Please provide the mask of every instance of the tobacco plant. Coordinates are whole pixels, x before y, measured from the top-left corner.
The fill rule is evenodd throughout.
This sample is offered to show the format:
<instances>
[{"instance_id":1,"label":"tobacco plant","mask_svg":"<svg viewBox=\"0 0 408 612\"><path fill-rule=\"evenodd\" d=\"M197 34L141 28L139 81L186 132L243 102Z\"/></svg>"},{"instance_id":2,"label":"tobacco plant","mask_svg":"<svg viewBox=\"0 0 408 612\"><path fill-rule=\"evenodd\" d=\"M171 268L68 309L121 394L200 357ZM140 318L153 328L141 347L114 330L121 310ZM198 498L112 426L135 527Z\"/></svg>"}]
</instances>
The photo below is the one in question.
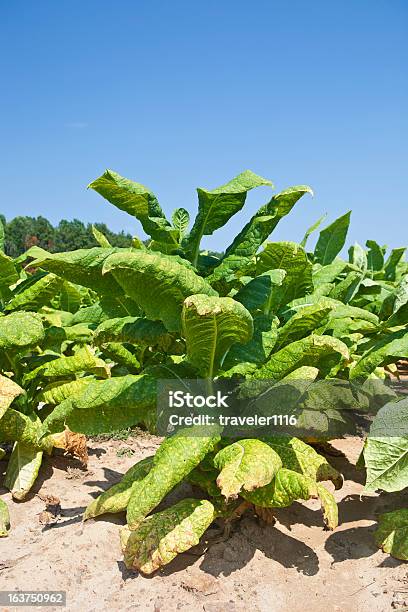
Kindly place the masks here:
<instances>
[{"instance_id":1,"label":"tobacco plant","mask_svg":"<svg viewBox=\"0 0 408 612\"><path fill-rule=\"evenodd\" d=\"M29 341L11 364L1 366L7 385L19 384L25 391L25 408L21 409L21 394L11 395L0 423L0 437L7 417L17 412L34 421L37 449L68 431L92 435L138 424L155 431L157 384L162 379L206 379L210 386L220 380L230 380L241 395L266 380L277 386L297 382L325 384L336 379L344 382L349 408L365 409L370 400L369 382L391 377L400 358L408 358L407 305L408 270L403 249L394 249L387 258L385 248L372 241L350 247L348 261L339 256L345 244L351 213L347 213L321 231L314 252L306 250L309 235L320 226L322 219L312 225L300 242L268 240L276 226L311 189L306 186L295 186L274 195L258 210L219 257L201 249L201 240L226 224L244 206L248 191L263 185L273 190L272 182L247 171L215 190L198 189L198 212L190 228L188 211L176 208L169 222L152 191L109 170L88 186L116 206L139 220L149 239L143 242L136 236L130 249L113 248L99 231L94 234L101 247L55 254L34 247L25 254L26 280L4 273L3 321L7 321L10 303L22 312L24 282L32 290L39 284L56 283L46 300L28 301L38 324L40 337ZM311 436L276 435L230 439L218 427L179 432L165 438L155 455L133 465L120 482L94 500L85 511L85 520L109 512L127 512L127 525L120 534L126 566L149 574L198 542L211 523L219 517L228 522L248 507L271 523L274 508L289 506L294 500L320 499L326 528L336 528L338 515L334 494L321 482L330 481L339 489L343 478L314 447L317 441L342 436L349 426L347 415L315 395L302 393L298 409L300 421ZM183 481L202 493L157 511L171 491ZM364 454L370 482L370 438L366 443ZM404 406L390 390L387 396L393 406ZM358 393L351 390L353 384L360 385Z\"/></svg>"}]
</instances>

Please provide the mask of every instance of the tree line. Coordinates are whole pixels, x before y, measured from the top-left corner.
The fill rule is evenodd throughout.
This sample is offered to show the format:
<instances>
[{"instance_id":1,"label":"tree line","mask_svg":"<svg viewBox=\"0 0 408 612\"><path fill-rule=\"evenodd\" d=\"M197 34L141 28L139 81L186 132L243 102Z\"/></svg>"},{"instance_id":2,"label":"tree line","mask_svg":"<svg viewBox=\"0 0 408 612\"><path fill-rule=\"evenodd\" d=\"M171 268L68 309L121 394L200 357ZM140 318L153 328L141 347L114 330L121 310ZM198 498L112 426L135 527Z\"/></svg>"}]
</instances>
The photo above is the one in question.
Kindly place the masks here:
<instances>
[{"instance_id":1,"label":"tree line","mask_svg":"<svg viewBox=\"0 0 408 612\"><path fill-rule=\"evenodd\" d=\"M39 246L51 252L60 252L99 246L92 233L92 223L85 224L78 219L68 220L61 220L57 226L53 226L47 219L41 216L36 217L18 216L8 222L3 215L0 215L0 221L4 229L4 245L6 254L12 257L17 257L32 246ZM95 227L106 236L112 246L127 247L131 245L132 237L129 233L122 231L118 233L113 232L103 223L94 223Z\"/></svg>"}]
</instances>

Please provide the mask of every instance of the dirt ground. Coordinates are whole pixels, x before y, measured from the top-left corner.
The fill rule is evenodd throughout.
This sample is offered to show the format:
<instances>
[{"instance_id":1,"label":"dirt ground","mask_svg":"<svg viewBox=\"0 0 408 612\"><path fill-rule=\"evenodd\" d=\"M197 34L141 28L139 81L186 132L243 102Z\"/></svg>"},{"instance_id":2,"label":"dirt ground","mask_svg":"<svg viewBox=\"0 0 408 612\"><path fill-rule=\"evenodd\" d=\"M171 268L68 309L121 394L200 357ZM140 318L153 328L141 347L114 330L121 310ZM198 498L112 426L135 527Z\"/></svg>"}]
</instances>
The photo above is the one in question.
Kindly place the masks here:
<instances>
[{"instance_id":1,"label":"dirt ground","mask_svg":"<svg viewBox=\"0 0 408 612\"><path fill-rule=\"evenodd\" d=\"M90 442L90 459L87 471L82 471L77 461L61 456L47 458L39 485L25 503L12 503L9 494L4 495L11 511L12 531L8 538L0 540L0 590L65 590L67 594L67 610L76 612L136 610L158 612L177 610L215 612L239 612L250 609L257 612L299 612L305 610L316 612L383 612L389 610L408 610L408 565L388 557L375 547L372 536L376 514L406 505L402 494L387 494L360 498L364 474L352 467L361 449L361 441L356 439L337 441L333 445L345 452L345 457L331 457L331 462L345 475L344 487L335 493L339 505L340 525L335 532L324 531L318 502L296 503L289 509L279 511L276 526L267 526L252 516L244 516L235 525L229 538L223 541L218 530L210 529L202 545L182 555L153 577L147 578L127 570L122 561L119 543L119 526L124 523L124 515L105 516L81 525L82 513L92 498L118 480L135 461L154 452L159 440L148 435L121 440ZM44 524L45 496L58 496L62 507L56 523Z\"/></svg>"}]
</instances>

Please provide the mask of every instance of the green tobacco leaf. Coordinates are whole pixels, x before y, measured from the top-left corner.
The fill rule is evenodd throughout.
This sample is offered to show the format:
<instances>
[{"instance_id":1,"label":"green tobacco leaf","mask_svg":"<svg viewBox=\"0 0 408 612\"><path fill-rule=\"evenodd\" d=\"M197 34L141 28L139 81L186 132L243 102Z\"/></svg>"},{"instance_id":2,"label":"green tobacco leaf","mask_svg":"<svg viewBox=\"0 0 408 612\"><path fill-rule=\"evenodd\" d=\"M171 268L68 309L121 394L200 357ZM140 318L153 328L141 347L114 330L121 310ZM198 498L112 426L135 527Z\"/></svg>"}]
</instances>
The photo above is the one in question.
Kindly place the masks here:
<instances>
[{"instance_id":1,"label":"green tobacco leaf","mask_svg":"<svg viewBox=\"0 0 408 612\"><path fill-rule=\"evenodd\" d=\"M407 247L401 247L392 250L391 253L384 266L385 278L392 281L396 280L396 272L398 264L402 261Z\"/></svg>"},{"instance_id":2,"label":"green tobacco leaf","mask_svg":"<svg viewBox=\"0 0 408 612\"><path fill-rule=\"evenodd\" d=\"M351 211L335 220L334 222L321 231L315 248L314 255L315 261L324 265L330 264L340 252L344 246L349 226Z\"/></svg>"},{"instance_id":3,"label":"green tobacco leaf","mask_svg":"<svg viewBox=\"0 0 408 612\"><path fill-rule=\"evenodd\" d=\"M316 452L314 448L297 438L282 437L278 436L272 436L265 440L276 452L280 457L284 467L303 474L316 481L324 481L331 480L337 489L342 488L343 480L341 474L329 464L325 457Z\"/></svg>"},{"instance_id":4,"label":"green tobacco leaf","mask_svg":"<svg viewBox=\"0 0 408 612\"><path fill-rule=\"evenodd\" d=\"M351 301L357 292L361 282L362 278L362 272L353 271L348 273L346 277L336 285L334 287L330 292L329 296L332 298L342 302L346 304Z\"/></svg>"},{"instance_id":5,"label":"green tobacco leaf","mask_svg":"<svg viewBox=\"0 0 408 612\"><path fill-rule=\"evenodd\" d=\"M377 545L385 552L398 559L408 561L408 508L403 508L383 514L379 518L379 524L374 536Z\"/></svg>"},{"instance_id":6,"label":"green tobacco leaf","mask_svg":"<svg viewBox=\"0 0 408 612\"><path fill-rule=\"evenodd\" d=\"M408 486L408 399L404 399L397 402L389 402L378 411L370 428L370 433L366 441L364 451L364 460L367 471L367 476L365 490L374 491L381 489L389 492L400 491Z\"/></svg>"},{"instance_id":7,"label":"green tobacco leaf","mask_svg":"<svg viewBox=\"0 0 408 612\"><path fill-rule=\"evenodd\" d=\"M96 241L99 245L100 247L107 248L111 248L111 245L105 235L94 226L96 225L92 225L92 233Z\"/></svg>"},{"instance_id":8,"label":"green tobacco leaf","mask_svg":"<svg viewBox=\"0 0 408 612\"><path fill-rule=\"evenodd\" d=\"M408 358L408 332L405 328L392 333L387 333L376 342L366 351L358 362L350 371L350 379L364 379L378 367L394 363L403 358Z\"/></svg>"},{"instance_id":9,"label":"green tobacco leaf","mask_svg":"<svg viewBox=\"0 0 408 612\"><path fill-rule=\"evenodd\" d=\"M183 334L186 339L188 360L195 366L203 378L212 378L219 370L228 351L235 342L245 343L251 339L253 331L253 323L251 315L242 304L228 297L221 298L204 295L192 295L185 300L182 315L182 322Z\"/></svg>"},{"instance_id":10,"label":"green tobacco leaf","mask_svg":"<svg viewBox=\"0 0 408 612\"><path fill-rule=\"evenodd\" d=\"M210 191L203 189L197 189L199 203L197 215L190 233L186 238L183 244L184 249L189 255L192 262L196 265L198 258L201 240L204 235L211 235L216 230L226 224L228 220L242 208L245 202L248 191L263 185L273 187L272 182L247 170L237 176L228 183L222 186Z\"/></svg>"},{"instance_id":11,"label":"green tobacco leaf","mask_svg":"<svg viewBox=\"0 0 408 612\"><path fill-rule=\"evenodd\" d=\"M255 372L253 378L258 379L270 379L279 380L294 370L303 366L313 366L317 368L324 374L328 374L333 367L343 360L349 360L349 352L347 346L338 339L328 336L312 335L296 341L274 353L264 365Z\"/></svg>"},{"instance_id":12,"label":"green tobacco leaf","mask_svg":"<svg viewBox=\"0 0 408 612\"><path fill-rule=\"evenodd\" d=\"M366 245L368 249L367 258L368 270L374 272L382 270L384 263L384 254L386 249L380 246L376 241L372 240L367 240Z\"/></svg>"},{"instance_id":13,"label":"green tobacco leaf","mask_svg":"<svg viewBox=\"0 0 408 612\"><path fill-rule=\"evenodd\" d=\"M7 410L15 398L25 392L22 388L9 378L0 375L0 420Z\"/></svg>"},{"instance_id":14,"label":"green tobacco leaf","mask_svg":"<svg viewBox=\"0 0 408 612\"><path fill-rule=\"evenodd\" d=\"M219 266L214 272L214 280L224 277L236 270L242 269L250 259L255 256L258 250L275 228L281 219L288 214L299 199L307 193L313 194L312 190L307 186L296 186L283 191L281 193L274 195L270 201L259 209L236 237L231 245L227 248Z\"/></svg>"},{"instance_id":15,"label":"green tobacco leaf","mask_svg":"<svg viewBox=\"0 0 408 612\"><path fill-rule=\"evenodd\" d=\"M90 249L80 249L73 251L50 254L50 253L33 261L31 265L42 268L70 282L87 287L95 291L99 294L104 294L114 296L119 296L123 294L118 284L111 275L102 275L102 268L107 258L116 253L131 253L128 249L94 247Z\"/></svg>"},{"instance_id":16,"label":"green tobacco leaf","mask_svg":"<svg viewBox=\"0 0 408 612\"><path fill-rule=\"evenodd\" d=\"M307 241L311 234L318 229L327 216L327 212L318 219L318 220L307 229L302 240L300 244L304 249L306 246Z\"/></svg>"},{"instance_id":17,"label":"green tobacco leaf","mask_svg":"<svg viewBox=\"0 0 408 612\"><path fill-rule=\"evenodd\" d=\"M169 331L178 331L181 326L181 315L184 299L190 295L200 293L208 295L216 295L216 293L204 279L197 275L190 265L176 257L167 256L162 254L136 250L131 253L114 254L105 262L104 273L112 272L115 278L128 295L142 308L148 318L162 321Z\"/></svg>"},{"instance_id":18,"label":"green tobacco leaf","mask_svg":"<svg viewBox=\"0 0 408 612\"><path fill-rule=\"evenodd\" d=\"M291 242L270 242L265 245L265 249L259 254L257 264L257 274L261 274L269 270L278 269L282 269L286 271L286 275L281 285L274 290L270 305L270 312L274 312L293 299L303 296L312 289L312 266L303 248L298 244Z\"/></svg>"},{"instance_id":19,"label":"green tobacco leaf","mask_svg":"<svg viewBox=\"0 0 408 612\"><path fill-rule=\"evenodd\" d=\"M40 343L44 336L44 331L40 315L30 312L15 312L0 318L0 348L5 349L20 349Z\"/></svg>"},{"instance_id":20,"label":"green tobacco leaf","mask_svg":"<svg viewBox=\"0 0 408 612\"><path fill-rule=\"evenodd\" d=\"M226 499L237 497L241 490L250 491L269 484L282 465L279 455L269 446L259 440L253 439L243 439L223 448L218 452L214 458L214 463L215 467L221 470L217 480L217 484Z\"/></svg>"},{"instance_id":21,"label":"green tobacco leaf","mask_svg":"<svg viewBox=\"0 0 408 612\"><path fill-rule=\"evenodd\" d=\"M172 223L174 228L177 229L179 236L179 242L183 238L187 231L190 219L189 213L186 209L182 208L178 208L173 211L172 218Z\"/></svg>"},{"instance_id":22,"label":"green tobacco leaf","mask_svg":"<svg viewBox=\"0 0 408 612\"><path fill-rule=\"evenodd\" d=\"M170 438L165 439L162 443L154 458L154 465L146 477L141 481L134 483L127 511L127 521L130 529L136 529L141 522L161 501L168 493L192 471L216 445L220 438L215 428L206 436L194 435L193 431L180 431Z\"/></svg>"},{"instance_id":23,"label":"green tobacco leaf","mask_svg":"<svg viewBox=\"0 0 408 612\"><path fill-rule=\"evenodd\" d=\"M281 285L286 275L286 270L270 270L256 277L250 281L234 295L234 299L240 302L250 311L259 309L263 309L264 313L268 314L270 310L270 305L272 301L272 294L276 285Z\"/></svg>"},{"instance_id":24,"label":"green tobacco leaf","mask_svg":"<svg viewBox=\"0 0 408 612\"><path fill-rule=\"evenodd\" d=\"M318 496L317 483L310 478L304 475L282 467L277 473L273 480L267 485L261 488L256 489L250 492L242 491L241 496L246 500L260 507L286 507L292 504L296 500L301 499L306 500Z\"/></svg>"},{"instance_id":25,"label":"green tobacco leaf","mask_svg":"<svg viewBox=\"0 0 408 612\"><path fill-rule=\"evenodd\" d=\"M42 365L30 372L25 377L25 381L28 382L40 376L47 378L60 377L81 372L91 371L99 366L101 362L86 345L77 351L75 355L66 357L64 356L57 358Z\"/></svg>"},{"instance_id":26,"label":"green tobacco leaf","mask_svg":"<svg viewBox=\"0 0 408 612\"><path fill-rule=\"evenodd\" d=\"M46 386L38 397L38 400L51 405L58 405L66 399L69 399L81 393L94 379L91 377L86 377L67 382L54 382Z\"/></svg>"},{"instance_id":27,"label":"green tobacco leaf","mask_svg":"<svg viewBox=\"0 0 408 612\"><path fill-rule=\"evenodd\" d=\"M152 377L145 375L127 375L103 380L92 381L79 395L66 400L59 405L54 410L43 422L42 437L47 434L60 432L66 425L73 431L89 435L93 435L115 431L143 423L150 425L151 416L155 416L157 393L157 381Z\"/></svg>"},{"instance_id":28,"label":"green tobacco leaf","mask_svg":"<svg viewBox=\"0 0 408 612\"><path fill-rule=\"evenodd\" d=\"M317 490L318 496L321 502L323 512L324 522L326 526L329 530L333 530L337 528L338 524L338 507L335 499L332 493L329 491L322 485L319 482L317 485Z\"/></svg>"},{"instance_id":29,"label":"green tobacco leaf","mask_svg":"<svg viewBox=\"0 0 408 612\"><path fill-rule=\"evenodd\" d=\"M120 209L137 218L141 223L144 231L155 240L159 242L172 243L177 247L176 233L167 220L161 208L155 195L146 187L138 183L125 178L111 170L106 170L102 176L90 183L88 187L96 191L111 203Z\"/></svg>"},{"instance_id":30,"label":"green tobacco leaf","mask_svg":"<svg viewBox=\"0 0 408 612\"><path fill-rule=\"evenodd\" d=\"M200 538L211 524L217 515L213 505L209 500L185 499L167 509L148 517L140 525L136 531L132 531L125 527L122 531L121 538L125 564L127 568L137 570L145 574L150 574L167 564L179 554L188 550L199 543Z\"/></svg>"},{"instance_id":31,"label":"green tobacco leaf","mask_svg":"<svg viewBox=\"0 0 408 612\"><path fill-rule=\"evenodd\" d=\"M292 342L301 339L309 334L314 330L324 324L328 319L328 315L332 312L333 308L323 301L301 309L290 318L285 325L278 330L278 335L275 347L275 351Z\"/></svg>"},{"instance_id":32,"label":"green tobacco leaf","mask_svg":"<svg viewBox=\"0 0 408 612\"><path fill-rule=\"evenodd\" d=\"M133 344L143 347L152 346L150 347L158 346L164 350L171 345L173 338L167 331L163 324L158 321L154 321L140 317L129 317L112 318L101 323L95 331L94 342L99 345L109 342L119 342Z\"/></svg>"},{"instance_id":33,"label":"green tobacco leaf","mask_svg":"<svg viewBox=\"0 0 408 612\"><path fill-rule=\"evenodd\" d=\"M126 510L130 497L133 483L142 480L148 473L153 463L153 457L148 457L143 459L133 466L125 473L120 482L114 485L100 495L89 504L85 511L83 521L107 513L118 513Z\"/></svg>"},{"instance_id":34,"label":"green tobacco leaf","mask_svg":"<svg viewBox=\"0 0 408 612\"><path fill-rule=\"evenodd\" d=\"M6 503L0 498L0 537L7 537L10 529L10 517L8 507ZM1 220L0 223L1 226Z\"/></svg>"},{"instance_id":35,"label":"green tobacco leaf","mask_svg":"<svg viewBox=\"0 0 408 612\"><path fill-rule=\"evenodd\" d=\"M50 303L51 299L62 289L63 280L53 274L47 274L26 289L14 295L6 307L6 311L22 310L35 311L45 305Z\"/></svg>"},{"instance_id":36,"label":"green tobacco leaf","mask_svg":"<svg viewBox=\"0 0 408 612\"><path fill-rule=\"evenodd\" d=\"M21 501L25 498L36 480L41 465L43 452L36 447L24 444L20 442L15 443L8 465L4 481L4 485L11 491L13 499Z\"/></svg>"}]
</instances>

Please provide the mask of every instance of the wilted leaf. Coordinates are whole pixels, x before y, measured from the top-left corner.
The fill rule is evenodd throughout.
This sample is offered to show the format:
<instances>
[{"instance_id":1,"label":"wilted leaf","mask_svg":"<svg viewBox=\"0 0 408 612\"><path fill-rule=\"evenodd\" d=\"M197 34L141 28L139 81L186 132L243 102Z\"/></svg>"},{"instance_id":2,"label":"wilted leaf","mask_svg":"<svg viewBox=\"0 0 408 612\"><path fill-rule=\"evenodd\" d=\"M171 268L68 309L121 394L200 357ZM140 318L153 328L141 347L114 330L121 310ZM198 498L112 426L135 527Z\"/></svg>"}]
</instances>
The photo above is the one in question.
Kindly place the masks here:
<instances>
[{"instance_id":1,"label":"wilted leaf","mask_svg":"<svg viewBox=\"0 0 408 612\"><path fill-rule=\"evenodd\" d=\"M256 489L250 492L242 491L240 496L257 506L264 507L286 507L292 504L296 500L301 499L306 500L318 496L317 487L317 483L310 478L304 475L285 468L280 468L273 480L267 485L261 488Z\"/></svg>"},{"instance_id":2,"label":"wilted leaf","mask_svg":"<svg viewBox=\"0 0 408 612\"><path fill-rule=\"evenodd\" d=\"M148 318L162 321L169 331L179 331L181 324L181 312L184 299L190 295L200 293L208 295L216 295L216 293L204 279L197 275L189 264L177 258L153 252L135 250L131 253L115 254L107 260L104 267L104 273L111 272L125 291L143 310Z\"/></svg>"},{"instance_id":3,"label":"wilted leaf","mask_svg":"<svg viewBox=\"0 0 408 612\"><path fill-rule=\"evenodd\" d=\"M42 460L43 452L34 446L28 445L21 442L16 442L13 449L8 465L4 481L4 485L11 491L13 498L20 501L24 499L33 485L38 475Z\"/></svg>"},{"instance_id":4,"label":"wilted leaf","mask_svg":"<svg viewBox=\"0 0 408 612\"><path fill-rule=\"evenodd\" d=\"M142 480L148 473L153 463L153 457L148 457L143 459L129 469L124 475L120 482L114 485L100 495L89 504L84 513L84 520L89 519L107 513L118 513L126 510L130 497L133 483Z\"/></svg>"},{"instance_id":5,"label":"wilted leaf","mask_svg":"<svg viewBox=\"0 0 408 612\"><path fill-rule=\"evenodd\" d=\"M192 431L179 431L173 436L164 440L156 453L153 466L145 478L141 481L134 483L127 511L127 521L131 529L136 529L141 522L160 502L166 495L194 469L215 446L220 438L217 429L209 430L209 436L199 436Z\"/></svg>"},{"instance_id":6,"label":"wilted leaf","mask_svg":"<svg viewBox=\"0 0 408 612\"><path fill-rule=\"evenodd\" d=\"M217 484L226 499L232 498L236 498L242 489L246 491L251 491L256 488L264 486L270 482L277 472L283 466L279 456L271 447L257 439L242 439L224 448L218 452L214 459L214 463L215 467L221 470L217 480Z\"/></svg>"},{"instance_id":7,"label":"wilted leaf","mask_svg":"<svg viewBox=\"0 0 408 612\"><path fill-rule=\"evenodd\" d=\"M404 508L383 514L379 517L379 522L378 527L374 535L377 545L385 552L390 554L395 558L406 561L408 560L408 509Z\"/></svg>"},{"instance_id":8,"label":"wilted leaf","mask_svg":"<svg viewBox=\"0 0 408 612\"><path fill-rule=\"evenodd\" d=\"M146 518L134 532L125 527L122 531L121 538L125 564L128 569L138 570L145 574L150 574L167 564L179 554L184 552L199 543L200 538L216 517L216 511L209 500L185 499L163 511Z\"/></svg>"},{"instance_id":9,"label":"wilted leaf","mask_svg":"<svg viewBox=\"0 0 408 612\"><path fill-rule=\"evenodd\" d=\"M22 388L9 378L0 375L0 420L4 414L7 410L15 398L25 392Z\"/></svg>"}]
</instances>

